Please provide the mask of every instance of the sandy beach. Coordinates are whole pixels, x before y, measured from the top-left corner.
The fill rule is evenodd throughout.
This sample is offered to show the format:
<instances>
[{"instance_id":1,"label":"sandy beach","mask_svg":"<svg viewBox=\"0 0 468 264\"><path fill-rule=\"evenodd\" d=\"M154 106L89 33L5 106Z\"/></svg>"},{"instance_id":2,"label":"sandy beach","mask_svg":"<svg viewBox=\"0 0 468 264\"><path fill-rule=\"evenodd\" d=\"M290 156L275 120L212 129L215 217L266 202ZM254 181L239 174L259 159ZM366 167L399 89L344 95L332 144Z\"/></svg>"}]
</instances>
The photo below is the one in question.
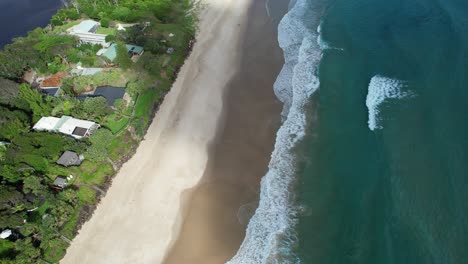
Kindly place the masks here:
<instances>
[{"instance_id":1,"label":"sandy beach","mask_svg":"<svg viewBox=\"0 0 468 264\"><path fill-rule=\"evenodd\" d=\"M254 209L258 193L258 181L264 175L273 145L275 131L279 124L280 105L273 96L272 85L282 63L273 25L268 26L266 13L261 19L253 19L262 4L265 13L265 1L243 0L209 0L201 15L200 30L192 53L182 68L177 80L161 106L136 153L121 169L114 179L111 187L99 205L90 221L84 224L79 234L73 241L61 263L188 263L222 263L234 254L241 242L248 218L248 208ZM267 27L272 27L265 35L257 34L248 28L256 25L260 33ZM239 207L247 203L246 216L238 218ZM268 37L268 41L260 41L264 46L256 44L263 37ZM210 249L214 242L220 246ZM186 247L193 242L193 248Z\"/></svg>"}]
</instances>

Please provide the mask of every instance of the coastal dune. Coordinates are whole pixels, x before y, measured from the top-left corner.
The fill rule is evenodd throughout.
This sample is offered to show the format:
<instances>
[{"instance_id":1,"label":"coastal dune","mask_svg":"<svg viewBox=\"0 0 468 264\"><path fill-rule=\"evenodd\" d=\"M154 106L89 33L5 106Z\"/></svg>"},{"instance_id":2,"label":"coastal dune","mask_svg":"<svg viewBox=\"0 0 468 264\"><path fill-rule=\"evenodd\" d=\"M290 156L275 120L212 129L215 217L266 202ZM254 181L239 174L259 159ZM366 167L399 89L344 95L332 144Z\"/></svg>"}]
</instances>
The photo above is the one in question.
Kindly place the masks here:
<instances>
[{"instance_id":1,"label":"coastal dune","mask_svg":"<svg viewBox=\"0 0 468 264\"><path fill-rule=\"evenodd\" d=\"M214 139L221 120L223 105L223 95L228 83L232 78L239 63L239 55L235 51L243 31L242 24L246 17L250 0L209 0L201 16L200 31L193 51L182 68L176 81L165 99L135 154L121 169L114 179L111 187L99 205L90 221L84 224L79 234L73 241L61 263L161 263L179 230L181 202L182 193L198 184L205 172L209 156L209 147Z\"/></svg>"}]
</instances>

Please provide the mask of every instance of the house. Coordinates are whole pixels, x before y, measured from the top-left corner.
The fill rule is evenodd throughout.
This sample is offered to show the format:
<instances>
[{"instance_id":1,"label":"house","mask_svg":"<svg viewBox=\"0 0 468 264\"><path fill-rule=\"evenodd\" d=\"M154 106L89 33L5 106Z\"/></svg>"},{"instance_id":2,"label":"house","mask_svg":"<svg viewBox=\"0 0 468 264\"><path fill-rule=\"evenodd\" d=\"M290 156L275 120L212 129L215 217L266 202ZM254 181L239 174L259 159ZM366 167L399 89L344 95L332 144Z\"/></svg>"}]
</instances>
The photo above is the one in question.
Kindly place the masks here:
<instances>
[{"instance_id":1,"label":"house","mask_svg":"<svg viewBox=\"0 0 468 264\"><path fill-rule=\"evenodd\" d=\"M43 117L34 125L33 129L37 131L43 131L56 132L71 136L77 139L81 139L85 137L89 137L94 131L100 127L100 125L94 122L85 120L76 119L72 117L68 116L62 116L61 118L51 117Z\"/></svg>"},{"instance_id":2,"label":"house","mask_svg":"<svg viewBox=\"0 0 468 264\"><path fill-rule=\"evenodd\" d=\"M62 81L67 75L66 73L60 72L59 72L48 77L41 82L39 86L40 91L45 94L51 96L58 96L59 91L61 88Z\"/></svg>"},{"instance_id":3,"label":"house","mask_svg":"<svg viewBox=\"0 0 468 264\"><path fill-rule=\"evenodd\" d=\"M99 22L98 22L91 20L84 20L79 24L74 26L67 30L70 35L76 36L79 38L81 43L98 44L102 45L104 47L109 47L110 43L109 43L105 41L106 35L104 34L96 34L96 32L100 25Z\"/></svg>"},{"instance_id":4,"label":"house","mask_svg":"<svg viewBox=\"0 0 468 264\"><path fill-rule=\"evenodd\" d=\"M144 53L144 51L143 47L139 46L126 44L127 51L129 56L133 60L140 56ZM101 52L101 55L107 58L109 61L114 62L117 56L117 44L113 44L103 52Z\"/></svg>"},{"instance_id":5,"label":"house","mask_svg":"<svg viewBox=\"0 0 468 264\"><path fill-rule=\"evenodd\" d=\"M85 20L79 23L79 24L72 27L69 30L70 33L96 33L96 32L100 25L99 22L97 22L93 20Z\"/></svg>"},{"instance_id":6,"label":"house","mask_svg":"<svg viewBox=\"0 0 468 264\"><path fill-rule=\"evenodd\" d=\"M61 177L57 177L53 183L53 185L62 189L64 189L65 188L67 184L67 180L66 179Z\"/></svg>"},{"instance_id":7,"label":"house","mask_svg":"<svg viewBox=\"0 0 468 264\"><path fill-rule=\"evenodd\" d=\"M9 146L11 143L3 141L0 141L0 146Z\"/></svg>"},{"instance_id":8,"label":"house","mask_svg":"<svg viewBox=\"0 0 468 264\"><path fill-rule=\"evenodd\" d=\"M71 166L77 166L81 165L81 164L84 159L84 157L83 156L71 151L65 151L57 161L56 163L58 164L66 167Z\"/></svg>"},{"instance_id":9,"label":"house","mask_svg":"<svg viewBox=\"0 0 468 264\"><path fill-rule=\"evenodd\" d=\"M90 76L94 75L99 72L101 72L104 70L101 68L75 68L77 69L73 69L70 71L72 75L77 76Z\"/></svg>"}]
</instances>

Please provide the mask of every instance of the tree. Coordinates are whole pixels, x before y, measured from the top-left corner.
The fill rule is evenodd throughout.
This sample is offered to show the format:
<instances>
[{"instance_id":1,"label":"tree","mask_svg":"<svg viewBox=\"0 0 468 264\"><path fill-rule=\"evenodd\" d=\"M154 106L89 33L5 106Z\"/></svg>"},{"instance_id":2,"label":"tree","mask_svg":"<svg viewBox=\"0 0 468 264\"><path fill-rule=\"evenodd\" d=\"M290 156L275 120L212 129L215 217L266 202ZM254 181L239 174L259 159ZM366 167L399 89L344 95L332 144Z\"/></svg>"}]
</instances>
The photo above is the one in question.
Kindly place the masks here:
<instances>
[{"instance_id":1,"label":"tree","mask_svg":"<svg viewBox=\"0 0 468 264\"><path fill-rule=\"evenodd\" d=\"M100 22L102 27L104 27L108 28L111 20L107 17L103 17Z\"/></svg>"},{"instance_id":2,"label":"tree","mask_svg":"<svg viewBox=\"0 0 468 264\"><path fill-rule=\"evenodd\" d=\"M121 99L117 99L114 103L114 107L115 107L118 113L123 114L126 109L127 109L127 105L125 101L126 100Z\"/></svg>"},{"instance_id":3,"label":"tree","mask_svg":"<svg viewBox=\"0 0 468 264\"><path fill-rule=\"evenodd\" d=\"M0 78L0 102L3 102L8 104L12 99L18 96L19 92L19 85L16 83L12 81L2 78Z\"/></svg>"},{"instance_id":4,"label":"tree","mask_svg":"<svg viewBox=\"0 0 468 264\"><path fill-rule=\"evenodd\" d=\"M142 92L146 90L146 88L145 84L141 81L137 81L135 82L130 82L127 86L126 91L134 98L136 98L137 95L142 93Z\"/></svg>"},{"instance_id":5,"label":"tree","mask_svg":"<svg viewBox=\"0 0 468 264\"><path fill-rule=\"evenodd\" d=\"M108 109L106 98L98 96L100 97L92 97L86 98L84 102L82 104L82 109L88 118L92 119L96 118L100 118L106 115Z\"/></svg>"},{"instance_id":6,"label":"tree","mask_svg":"<svg viewBox=\"0 0 468 264\"><path fill-rule=\"evenodd\" d=\"M23 192L27 194L27 193L31 193L35 195L39 195L45 190L45 186L41 184L41 179L37 177L33 176L29 176L23 180Z\"/></svg>"},{"instance_id":7,"label":"tree","mask_svg":"<svg viewBox=\"0 0 468 264\"><path fill-rule=\"evenodd\" d=\"M116 40L116 36L114 35L108 35L105 37L105 41L109 43L110 42L112 42Z\"/></svg>"},{"instance_id":8,"label":"tree","mask_svg":"<svg viewBox=\"0 0 468 264\"><path fill-rule=\"evenodd\" d=\"M21 227L19 231L24 236L30 236L39 232L40 231L38 225L35 223L27 222L22 226Z\"/></svg>"},{"instance_id":9,"label":"tree","mask_svg":"<svg viewBox=\"0 0 468 264\"><path fill-rule=\"evenodd\" d=\"M6 165L5 163L4 165L0 165L0 176L4 179L11 183L15 183L19 181L23 178L23 173L27 172L25 171L18 171L22 168L18 168L18 166Z\"/></svg>"},{"instance_id":10,"label":"tree","mask_svg":"<svg viewBox=\"0 0 468 264\"><path fill-rule=\"evenodd\" d=\"M29 130L29 127L25 123L18 119L14 119L3 123L1 121L0 124L0 139L12 140L14 138L22 133L23 133Z\"/></svg>"},{"instance_id":11,"label":"tree","mask_svg":"<svg viewBox=\"0 0 468 264\"><path fill-rule=\"evenodd\" d=\"M123 69L125 70L131 67L132 63L131 59L130 58L125 44L121 42L118 42L117 45L116 50L117 48L117 55L115 60L118 65Z\"/></svg>"},{"instance_id":12,"label":"tree","mask_svg":"<svg viewBox=\"0 0 468 264\"><path fill-rule=\"evenodd\" d=\"M51 103L45 100L41 94L34 90L32 90L30 86L26 84L21 84L19 88L21 98L25 100L29 106L31 111L33 112L33 122L37 122L40 118L44 116L48 116L51 113L52 107Z\"/></svg>"},{"instance_id":13,"label":"tree","mask_svg":"<svg viewBox=\"0 0 468 264\"><path fill-rule=\"evenodd\" d=\"M78 44L78 38L74 36L64 35L48 35L42 37L42 41L33 46L34 48L46 56L49 60L58 55L61 59L66 60L66 55L69 50Z\"/></svg>"},{"instance_id":14,"label":"tree","mask_svg":"<svg viewBox=\"0 0 468 264\"><path fill-rule=\"evenodd\" d=\"M38 260L41 254L39 249L35 247L32 243L32 239L30 238L26 238L22 240L17 240L15 243L15 250L19 252L19 255L16 256L15 263L37 263Z\"/></svg>"},{"instance_id":15,"label":"tree","mask_svg":"<svg viewBox=\"0 0 468 264\"><path fill-rule=\"evenodd\" d=\"M120 6L116 8L115 8L113 12L112 13L112 18L116 20L130 22L133 20L132 12L129 8Z\"/></svg>"}]
</instances>

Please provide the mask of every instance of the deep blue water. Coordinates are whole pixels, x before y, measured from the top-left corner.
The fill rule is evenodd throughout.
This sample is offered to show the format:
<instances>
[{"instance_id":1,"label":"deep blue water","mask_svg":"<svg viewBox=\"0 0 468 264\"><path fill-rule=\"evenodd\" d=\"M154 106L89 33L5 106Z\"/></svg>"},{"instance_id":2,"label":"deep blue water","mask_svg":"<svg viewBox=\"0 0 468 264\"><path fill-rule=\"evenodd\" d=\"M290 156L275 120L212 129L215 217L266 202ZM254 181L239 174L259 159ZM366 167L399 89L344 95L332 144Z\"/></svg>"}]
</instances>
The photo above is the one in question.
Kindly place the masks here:
<instances>
[{"instance_id":1,"label":"deep blue water","mask_svg":"<svg viewBox=\"0 0 468 264\"><path fill-rule=\"evenodd\" d=\"M0 0L0 50L6 44L11 43L12 38L26 35L28 31L32 30L38 27L43 27L49 24L50 19L62 5L60 0Z\"/></svg>"},{"instance_id":2,"label":"deep blue water","mask_svg":"<svg viewBox=\"0 0 468 264\"><path fill-rule=\"evenodd\" d=\"M279 132L268 174L263 178L259 207L249 224L245 241L231 263L380 264L468 264L468 10L468 1L462 0L298 0L292 2L291 9L279 25L279 42L285 53L286 63L274 89L285 105L284 122Z\"/></svg>"}]
</instances>

